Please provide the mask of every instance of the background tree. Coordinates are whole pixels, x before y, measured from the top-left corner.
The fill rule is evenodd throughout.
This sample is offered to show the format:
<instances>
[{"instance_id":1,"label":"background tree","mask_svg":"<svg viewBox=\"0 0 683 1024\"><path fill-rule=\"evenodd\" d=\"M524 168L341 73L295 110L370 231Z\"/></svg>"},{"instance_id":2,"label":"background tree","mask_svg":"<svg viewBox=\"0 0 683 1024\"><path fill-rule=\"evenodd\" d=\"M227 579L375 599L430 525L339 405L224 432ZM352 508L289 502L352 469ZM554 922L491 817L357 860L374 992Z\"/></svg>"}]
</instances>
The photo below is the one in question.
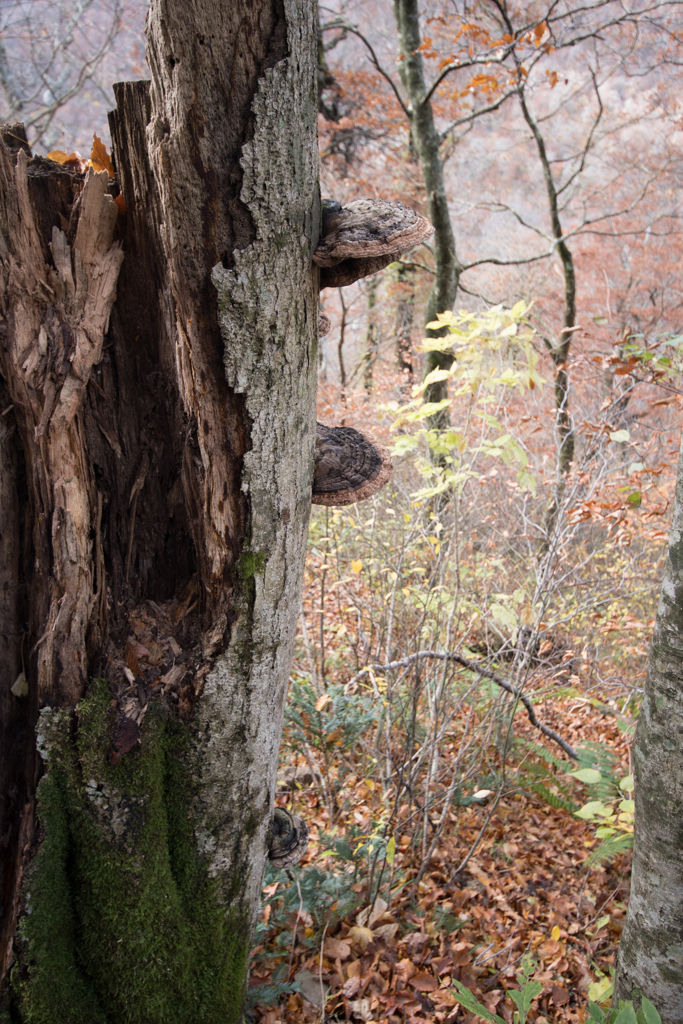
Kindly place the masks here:
<instances>
[{"instance_id":1,"label":"background tree","mask_svg":"<svg viewBox=\"0 0 683 1024\"><path fill-rule=\"evenodd\" d=\"M152 81L120 85L111 125L124 217L106 172L78 175L28 158L28 145L0 149L2 208L2 448L0 589L4 602L1 775L4 895L1 966L12 973L2 999L16 1020L238 1020L270 833L273 790L310 507L313 447L318 286L309 258L319 235L315 117L316 22L311 0L249 3L154 0L146 33Z\"/></svg>"}]
</instances>

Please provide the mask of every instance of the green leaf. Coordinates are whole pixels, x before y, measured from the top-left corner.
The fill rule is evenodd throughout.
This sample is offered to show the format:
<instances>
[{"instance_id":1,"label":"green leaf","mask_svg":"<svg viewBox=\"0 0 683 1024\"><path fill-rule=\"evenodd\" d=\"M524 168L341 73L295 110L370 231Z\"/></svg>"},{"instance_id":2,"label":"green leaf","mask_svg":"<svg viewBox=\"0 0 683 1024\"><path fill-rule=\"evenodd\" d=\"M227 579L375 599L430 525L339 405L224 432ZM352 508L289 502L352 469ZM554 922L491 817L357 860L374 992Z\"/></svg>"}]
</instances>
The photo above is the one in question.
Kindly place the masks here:
<instances>
[{"instance_id":1,"label":"green leaf","mask_svg":"<svg viewBox=\"0 0 683 1024\"><path fill-rule=\"evenodd\" d=\"M619 783L619 788L623 791L628 792L632 792L634 789L634 778L633 773L621 779Z\"/></svg>"},{"instance_id":2,"label":"green leaf","mask_svg":"<svg viewBox=\"0 0 683 1024\"><path fill-rule=\"evenodd\" d=\"M461 1005L471 1012L476 1014L492 1024L505 1024L504 1020L496 1014L491 1012L482 1004L475 997L462 983L454 979L453 984L457 990L452 993Z\"/></svg>"},{"instance_id":3,"label":"green leaf","mask_svg":"<svg viewBox=\"0 0 683 1024\"><path fill-rule=\"evenodd\" d=\"M591 821L595 816L604 817L609 817L612 812L612 808L600 801L590 801L576 812L576 816L584 820Z\"/></svg>"},{"instance_id":4,"label":"green leaf","mask_svg":"<svg viewBox=\"0 0 683 1024\"><path fill-rule=\"evenodd\" d=\"M630 1003L622 1009L617 1016L613 1024L637 1024L636 1014L632 1004Z\"/></svg>"},{"instance_id":5,"label":"green leaf","mask_svg":"<svg viewBox=\"0 0 683 1024\"><path fill-rule=\"evenodd\" d=\"M588 1020L596 1022L596 1024L606 1024L607 1018L605 1014L595 1002L588 1002Z\"/></svg>"},{"instance_id":6,"label":"green leaf","mask_svg":"<svg viewBox=\"0 0 683 1024\"><path fill-rule=\"evenodd\" d=\"M603 976L596 981L591 983L589 987L588 996L589 1000L598 1001L605 1001L611 996L613 989L613 983L611 978L607 976Z\"/></svg>"},{"instance_id":7,"label":"green leaf","mask_svg":"<svg viewBox=\"0 0 683 1024\"><path fill-rule=\"evenodd\" d=\"M385 853L385 858L387 862L390 866L393 866L395 858L395 854L396 844L394 836L391 836L387 843Z\"/></svg>"},{"instance_id":8,"label":"green leaf","mask_svg":"<svg viewBox=\"0 0 683 1024\"><path fill-rule=\"evenodd\" d=\"M514 1001L519 1011L522 1024L526 1021L533 999L537 997L543 990L543 983L539 981L529 981L518 990L509 989L507 993Z\"/></svg>"},{"instance_id":9,"label":"green leaf","mask_svg":"<svg viewBox=\"0 0 683 1024\"><path fill-rule=\"evenodd\" d=\"M648 1024L662 1024L661 1018L657 1010L651 1002L646 997L642 997L641 1009L647 1023Z\"/></svg>"},{"instance_id":10,"label":"green leaf","mask_svg":"<svg viewBox=\"0 0 683 1024\"><path fill-rule=\"evenodd\" d=\"M602 779L601 772L595 769L588 768L585 768L569 773L569 775L587 784L594 784L599 783Z\"/></svg>"}]
</instances>

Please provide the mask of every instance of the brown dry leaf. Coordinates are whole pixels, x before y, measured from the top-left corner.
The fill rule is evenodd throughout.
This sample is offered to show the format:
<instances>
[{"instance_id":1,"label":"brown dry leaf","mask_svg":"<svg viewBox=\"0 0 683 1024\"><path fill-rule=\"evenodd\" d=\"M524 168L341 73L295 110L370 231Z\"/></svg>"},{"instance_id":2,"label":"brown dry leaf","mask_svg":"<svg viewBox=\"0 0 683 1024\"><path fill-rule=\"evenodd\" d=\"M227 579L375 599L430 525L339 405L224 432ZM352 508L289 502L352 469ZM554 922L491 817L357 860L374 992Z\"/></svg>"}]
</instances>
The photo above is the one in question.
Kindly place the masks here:
<instances>
[{"instance_id":1,"label":"brown dry leaf","mask_svg":"<svg viewBox=\"0 0 683 1024\"><path fill-rule=\"evenodd\" d=\"M119 209L120 214L124 214L127 212L127 208L126 204L122 195L117 195L114 200L117 205Z\"/></svg>"},{"instance_id":2,"label":"brown dry leaf","mask_svg":"<svg viewBox=\"0 0 683 1024\"><path fill-rule=\"evenodd\" d=\"M357 1000L351 1001L349 1005L353 1015L364 1021L370 1021L372 1018L371 1001L368 997Z\"/></svg>"},{"instance_id":3,"label":"brown dry leaf","mask_svg":"<svg viewBox=\"0 0 683 1024\"><path fill-rule=\"evenodd\" d=\"M374 933L376 937L385 941L390 946L394 941L398 932L399 924L395 922L393 923L388 923L374 928Z\"/></svg>"},{"instance_id":4,"label":"brown dry leaf","mask_svg":"<svg viewBox=\"0 0 683 1024\"><path fill-rule=\"evenodd\" d=\"M95 171L99 171L106 170L110 178L115 178L115 173L111 159L103 142L95 133L93 136L93 144L89 162Z\"/></svg>"},{"instance_id":5,"label":"brown dry leaf","mask_svg":"<svg viewBox=\"0 0 683 1024\"><path fill-rule=\"evenodd\" d=\"M67 154L63 151L59 150L53 150L48 153L47 158L71 169L80 172L86 171L87 163L78 151Z\"/></svg>"},{"instance_id":6,"label":"brown dry leaf","mask_svg":"<svg viewBox=\"0 0 683 1024\"><path fill-rule=\"evenodd\" d=\"M389 904L379 895L372 906L368 906L363 910L359 910L355 917L356 924L363 928L372 928L374 924L382 918L389 908Z\"/></svg>"},{"instance_id":7,"label":"brown dry leaf","mask_svg":"<svg viewBox=\"0 0 683 1024\"><path fill-rule=\"evenodd\" d=\"M552 994L551 997L555 1006L562 1006L569 1002L570 997L568 991L563 987L559 985L553 985L551 990Z\"/></svg>"},{"instance_id":8,"label":"brown dry leaf","mask_svg":"<svg viewBox=\"0 0 683 1024\"><path fill-rule=\"evenodd\" d=\"M423 992L431 992L436 990L439 986L437 979L433 975L425 973L419 973L410 978L408 983L417 990Z\"/></svg>"},{"instance_id":9,"label":"brown dry leaf","mask_svg":"<svg viewBox=\"0 0 683 1024\"><path fill-rule=\"evenodd\" d=\"M137 659L149 658L150 651L144 644L134 641L129 640L128 644Z\"/></svg>"},{"instance_id":10,"label":"brown dry leaf","mask_svg":"<svg viewBox=\"0 0 683 1024\"><path fill-rule=\"evenodd\" d=\"M346 971L348 978L356 977L360 977L362 974L362 964L360 960L354 960L347 966Z\"/></svg>"},{"instance_id":11,"label":"brown dry leaf","mask_svg":"<svg viewBox=\"0 0 683 1024\"><path fill-rule=\"evenodd\" d=\"M412 960L408 958L404 958L396 965L395 970L402 979L405 984L412 976L416 974L417 969Z\"/></svg>"},{"instance_id":12,"label":"brown dry leaf","mask_svg":"<svg viewBox=\"0 0 683 1024\"><path fill-rule=\"evenodd\" d=\"M124 654L127 666L134 675L140 678L143 674L138 662L133 646L129 643L127 643L124 650Z\"/></svg>"},{"instance_id":13,"label":"brown dry leaf","mask_svg":"<svg viewBox=\"0 0 683 1024\"><path fill-rule=\"evenodd\" d=\"M348 932L347 938L351 943L353 945L359 945L363 951L366 949L368 944L373 941L374 935L372 931L366 927L354 926Z\"/></svg>"},{"instance_id":14,"label":"brown dry leaf","mask_svg":"<svg viewBox=\"0 0 683 1024\"><path fill-rule=\"evenodd\" d=\"M350 957L351 953L351 948L350 944L342 940L333 938L327 938L324 945L324 953L331 958L336 959L344 960Z\"/></svg>"},{"instance_id":15,"label":"brown dry leaf","mask_svg":"<svg viewBox=\"0 0 683 1024\"><path fill-rule=\"evenodd\" d=\"M342 994L345 998L349 999L356 995L361 985L361 980L359 976L355 976L348 979L345 983L342 989Z\"/></svg>"},{"instance_id":16,"label":"brown dry leaf","mask_svg":"<svg viewBox=\"0 0 683 1024\"><path fill-rule=\"evenodd\" d=\"M168 635L167 641L172 652L176 657L180 655L183 650L177 642L174 637Z\"/></svg>"},{"instance_id":17,"label":"brown dry leaf","mask_svg":"<svg viewBox=\"0 0 683 1024\"><path fill-rule=\"evenodd\" d=\"M458 1002L449 989L444 988L434 992L430 996L431 1001L435 1003L439 1007L451 1007L457 1005Z\"/></svg>"},{"instance_id":18,"label":"brown dry leaf","mask_svg":"<svg viewBox=\"0 0 683 1024\"><path fill-rule=\"evenodd\" d=\"M321 711L331 698L329 694L324 694L318 698L315 704L315 708L317 711Z\"/></svg>"},{"instance_id":19,"label":"brown dry leaf","mask_svg":"<svg viewBox=\"0 0 683 1024\"><path fill-rule=\"evenodd\" d=\"M148 649L147 660L151 666L156 667L162 663L164 655L161 649L157 643L153 640L148 643Z\"/></svg>"}]
</instances>

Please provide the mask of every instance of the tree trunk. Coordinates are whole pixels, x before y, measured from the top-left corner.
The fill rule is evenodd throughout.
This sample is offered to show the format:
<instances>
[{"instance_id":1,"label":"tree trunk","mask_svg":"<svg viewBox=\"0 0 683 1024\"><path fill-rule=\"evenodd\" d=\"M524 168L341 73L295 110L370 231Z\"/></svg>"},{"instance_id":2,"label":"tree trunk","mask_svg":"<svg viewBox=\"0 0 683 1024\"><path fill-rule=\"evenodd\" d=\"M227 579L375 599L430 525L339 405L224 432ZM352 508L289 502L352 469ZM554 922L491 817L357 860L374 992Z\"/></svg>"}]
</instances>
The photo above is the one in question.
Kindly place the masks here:
<instances>
[{"instance_id":1,"label":"tree trunk","mask_svg":"<svg viewBox=\"0 0 683 1024\"><path fill-rule=\"evenodd\" d=\"M425 323L433 322L438 314L454 307L460 274L460 268L445 188L439 136L435 126L432 107L425 82L419 23L418 0L394 0L395 17L399 38L399 71L409 102L409 112L412 136L423 173L430 219L434 228L434 240L435 278L427 303ZM450 369L453 359L448 353L428 352L425 364L426 375L437 368ZM429 402L439 402L447 397L447 381L439 381L429 385L424 395ZM446 334L447 330L427 330L427 335L436 337ZM443 412L435 418L436 423L447 422L447 414Z\"/></svg>"},{"instance_id":2,"label":"tree trunk","mask_svg":"<svg viewBox=\"0 0 683 1024\"><path fill-rule=\"evenodd\" d=\"M106 173L82 175L0 148L0 575L2 731L0 829L5 902L0 931L2 968L11 968L1 1005L16 1021L226 1022L240 1019L248 949L259 902L269 838L281 724L302 577L313 471L318 277L310 262L319 233L316 125L316 21L313 0L153 0L146 29L152 81L118 85L111 122L117 177L127 212L120 216Z\"/></svg>"},{"instance_id":3,"label":"tree trunk","mask_svg":"<svg viewBox=\"0 0 683 1024\"><path fill-rule=\"evenodd\" d=\"M404 396L409 397L414 383L414 359L412 338L414 322L415 298L415 291L414 270L401 264L397 273L396 334L396 358L398 370L401 374L401 391Z\"/></svg>"},{"instance_id":4,"label":"tree trunk","mask_svg":"<svg viewBox=\"0 0 683 1024\"><path fill-rule=\"evenodd\" d=\"M634 999L638 1008L641 996L646 996L659 1011L663 1024L679 1024L683 1017L683 850L683 767L680 738L683 730L683 456L679 462L667 560L650 652L645 692L633 746L635 786L635 835L630 902L619 949L615 999Z\"/></svg>"}]
</instances>

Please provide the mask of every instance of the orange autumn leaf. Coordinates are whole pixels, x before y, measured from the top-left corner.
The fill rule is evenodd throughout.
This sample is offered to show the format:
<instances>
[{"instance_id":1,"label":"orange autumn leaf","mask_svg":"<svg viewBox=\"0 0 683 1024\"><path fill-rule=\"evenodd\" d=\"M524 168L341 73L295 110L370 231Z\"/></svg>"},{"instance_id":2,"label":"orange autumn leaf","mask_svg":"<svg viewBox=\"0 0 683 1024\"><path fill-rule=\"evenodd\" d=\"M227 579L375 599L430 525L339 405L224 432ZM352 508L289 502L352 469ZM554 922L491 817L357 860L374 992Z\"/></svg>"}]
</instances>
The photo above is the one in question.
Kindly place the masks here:
<instances>
[{"instance_id":1,"label":"orange autumn leaf","mask_svg":"<svg viewBox=\"0 0 683 1024\"><path fill-rule=\"evenodd\" d=\"M119 209L119 214L125 214L127 211L127 207L122 195L115 196L115 201Z\"/></svg>"},{"instance_id":2,"label":"orange autumn leaf","mask_svg":"<svg viewBox=\"0 0 683 1024\"><path fill-rule=\"evenodd\" d=\"M106 170L112 179L115 175L114 168L106 147L100 138L95 133L93 137L93 144L89 164L94 170L99 171Z\"/></svg>"},{"instance_id":3,"label":"orange autumn leaf","mask_svg":"<svg viewBox=\"0 0 683 1024\"><path fill-rule=\"evenodd\" d=\"M86 162L78 151L73 152L69 154L61 150L52 150L46 155L48 159L77 171L84 171L87 166Z\"/></svg>"}]
</instances>

